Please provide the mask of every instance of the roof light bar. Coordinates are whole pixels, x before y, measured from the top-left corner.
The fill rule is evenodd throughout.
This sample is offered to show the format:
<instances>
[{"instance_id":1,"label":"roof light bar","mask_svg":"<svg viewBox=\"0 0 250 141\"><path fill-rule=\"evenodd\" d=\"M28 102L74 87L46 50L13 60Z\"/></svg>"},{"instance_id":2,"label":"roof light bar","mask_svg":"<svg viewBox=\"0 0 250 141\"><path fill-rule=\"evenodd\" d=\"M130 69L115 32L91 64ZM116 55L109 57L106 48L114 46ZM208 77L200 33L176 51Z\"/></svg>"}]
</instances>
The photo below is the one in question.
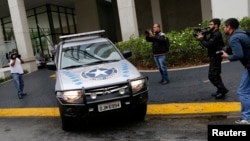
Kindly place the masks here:
<instances>
[{"instance_id":1,"label":"roof light bar","mask_svg":"<svg viewBox=\"0 0 250 141\"><path fill-rule=\"evenodd\" d=\"M105 30L99 30L97 31L87 32L75 34L60 36L59 38L62 40L64 40L72 38L81 37L93 35L100 34L105 32Z\"/></svg>"}]
</instances>

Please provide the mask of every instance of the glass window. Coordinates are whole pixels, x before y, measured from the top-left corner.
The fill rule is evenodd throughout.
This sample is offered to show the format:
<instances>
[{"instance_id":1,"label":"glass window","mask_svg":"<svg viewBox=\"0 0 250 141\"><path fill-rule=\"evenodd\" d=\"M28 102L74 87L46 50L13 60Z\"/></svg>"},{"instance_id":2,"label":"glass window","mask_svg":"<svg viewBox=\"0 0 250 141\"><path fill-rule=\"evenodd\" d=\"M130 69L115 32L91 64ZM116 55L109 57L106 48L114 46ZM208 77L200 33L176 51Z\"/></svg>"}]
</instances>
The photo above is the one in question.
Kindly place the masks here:
<instances>
[{"instance_id":1,"label":"glass window","mask_svg":"<svg viewBox=\"0 0 250 141\"><path fill-rule=\"evenodd\" d=\"M34 13L34 9L30 9L32 10L28 10L26 13L27 17L34 16L35 14Z\"/></svg>"},{"instance_id":2,"label":"glass window","mask_svg":"<svg viewBox=\"0 0 250 141\"><path fill-rule=\"evenodd\" d=\"M9 17L5 17L7 18L3 18L3 22L4 24L9 23L11 22L11 18Z\"/></svg>"},{"instance_id":3,"label":"glass window","mask_svg":"<svg viewBox=\"0 0 250 141\"><path fill-rule=\"evenodd\" d=\"M54 12L58 12L58 6L52 5L50 5L51 11Z\"/></svg>"},{"instance_id":4,"label":"glass window","mask_svg":"<svg viewBox=\"0 0 250 141\"><path fill-rule=\"evenodd\" d=\"M29 27L30 29L34 29L35 28L36 29L37 28L37 24L36 21L35 16L31 16L33 17L29 17L28 20Z\"/></svg>"},{"instance_id":5,"label":"glass window","mask_svg":"<svg viewBox=\"0 0 250 141\"><path fill-rule=\"evenodd\" d=\"M36 8L36 12L37 14L46 12L47 11L46 6L44 6Z\"/></svg>"},{"instance_id":6,"label":"glass window","mask_svg":"<svg viewBox=\"0 0 250 141\"><path fill-rule=\"evenodd\" d=\"M65 13L65 8L63 7L59 7L59 12L61 13Z\"/></svg>"},{"instance_id":7,"label":"glass window","mask_svg":"<svg viewBox=\"0 0 250 141\"><path fill-rule=\"evenodd\" d=\"M67 10L67 14L73 14L73 10L68 8L65 10Z\"/></svg>"},{"instance_id":8,"label":"glass window","mask_svg":"<svg viewBox=\"0 0 250 141\"><path fill-rule=\"evenodd\" d=\"M61 33L60 25L59 21L60 22L59 20L58 13L54 12L52 12L52 16L54 27L55 33Z\"/></svg>"},{"instance_id":9,"label":"glass window","mask_svg":"<svg viewBox=\"0 0 250 141\"><path fill-rule=\"evenodd\" d=\"M61 20L62 30L63 28L63 33L69 33L68 28L67 22L66 15L65 13L60 13Z\"/></svg>"},{"instance_id":10,"label":"glass window","mask_svg":"<svg viewBox=\"0 0 250 141\"><path fill-rule=\"evenodd\" d=\"M74 26L74 22L73 15L68 15L69 26L70 28L70 33L76 33Z\"/></svg>"}]
</instances>

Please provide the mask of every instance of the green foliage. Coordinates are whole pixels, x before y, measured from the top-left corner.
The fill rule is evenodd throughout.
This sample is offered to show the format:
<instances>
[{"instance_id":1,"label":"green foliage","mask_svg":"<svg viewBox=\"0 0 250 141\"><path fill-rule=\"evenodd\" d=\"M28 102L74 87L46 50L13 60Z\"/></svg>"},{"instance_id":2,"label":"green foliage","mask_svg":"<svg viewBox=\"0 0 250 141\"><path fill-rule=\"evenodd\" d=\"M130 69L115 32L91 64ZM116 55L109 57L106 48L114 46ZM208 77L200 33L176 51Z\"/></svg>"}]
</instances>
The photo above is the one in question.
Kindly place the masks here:
<instances>
[{"instance_id":1,"label":"green foliage","mask_svg":"<svg viewBox=\"0 0 250 141\"><path fill-rule=\"evenodd\" d=\"M131 50L133 54L131 58L128 59L133 63L133 64L137 66L141 66L149 68L153 66L151 65L155 63L153 62L152 58L151 43L150 43L146 41L144 36L141 36L137 38L133 37L131 37L130 40L116 43L116 46L122 51L127 50L127 49Z\"/></svg>"},{"instance_id":2,"label":"green foliage","mask_svg":"<svg viewBox=\"0 0 250 141\"><path fill-rule=\"evenodd\" d=\"M10 76L12 75L8 76L4 78L0 78L0 83L2 83L9 80L12 80L12 76ZM24 70L24 74L27 74L29 72L26 70Z\"/></svg>"},{"instance_id":3,"label":"green foliage","mask_svg":"<svg viewBox=\"0 0 250 141\"><path fill-rule=\"evenodd\" d=\"M202 48L199 44L199 43L193 35L193 29L191 28L187 28L182 31L178 32L177 31L173 31L168 33L166 33L166 35L169 39L170 43L170 49L167 55L168 67L174 67L179 65L182 64L190 65L194 63L199 63L207 62L207 56L206 49ZM116 43L116 46L122 51L126 50L127 49L131 50L133 54L129 61L131 61L135 66L144 68L155 69L156 67L152 54L152 45L151 43L146 41L145 36L141 36L137 38L131 36L130 40Z\"/></svg>"},{"instance_id":4,"label":"green foliage","mask_svg":"<svg viewBox=\"0 0 250 141\"><path fill-rule=\"evenodd\" d=\"M5 78L0 78L0 83L13 79L11 78L13 77L9 76Z\"/></svg>"},{"instance_id":5,"label":"green foliage","mask_svg":"<svg viewBox=\"0 0 250 141\"><path fill-rule=\"evenodd\" d=\"M188 27L182 31L178 32L174 31L167 33L167 37L169 38L171 46L170 45L170 50L167 56L168 58L168 66L171 67L177 66L181 64L190 65L194 63L198 63L207 62L207 56L206 49L200 46L199 41L197 41L195 37L193 35L193 29Z\"/></svg>"},{"instance_id":6,"label":"green foliage","mask_svg":"<svg viewBox=\"0 0 250 141\"><path fill-rule=\"evenodd\" d=\"M241 19L240 22L240 28L243 30L250 30L250 18L249 17L245 17Z\"/></svg>"},{"instance_id":7,"label":"green foliage","mask_svg":"<svg viewBox=\"0 0 250 141\"><path fill-rule=\"evenodd\" d=\"M208 49L203 48L196 39L193 35L193 28L189 27L187 27L187 28L181 31L173 31L166 33L166 35L169 39L170 43L170 49L168 54L167 55L167 61L168 67L188 66L191 65L199 64L208 63L207 50ZM121 50L123 51L124 50L129 49L133 52L132 58L129 59L135 66L145 68L151 68L155 69L156 68L151 52L151 43L150 43L146 41L144 36L143 35L137 38L133 37L132 36L130 40L122 42L116 43L117 47ZM250 18L248 17L244 17L244 18L240 20L240 28L244 30L250 30ZM222 18L221 20L221 25L220 29L223 35L223 39L224 39L226 46L229 37L224 34L223 27L224 20ZM208 27L209 23L209 21L203 21L199 26L203 28Z\"/></svg>"}]
</instances>

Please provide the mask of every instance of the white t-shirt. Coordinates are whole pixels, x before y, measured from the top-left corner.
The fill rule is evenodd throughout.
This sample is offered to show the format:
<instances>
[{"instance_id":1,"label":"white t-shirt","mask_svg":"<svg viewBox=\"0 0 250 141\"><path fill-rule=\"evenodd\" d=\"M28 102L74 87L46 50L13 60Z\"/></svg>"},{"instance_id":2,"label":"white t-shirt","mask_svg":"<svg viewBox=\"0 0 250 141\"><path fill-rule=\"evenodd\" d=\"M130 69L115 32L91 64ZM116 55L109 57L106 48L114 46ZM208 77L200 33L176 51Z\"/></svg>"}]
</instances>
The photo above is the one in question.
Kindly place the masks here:
<instances>
[{"instance_id":1,"label":"white t-shirt","mask_svg":"<svg viewBox=\"0 0 250 141\"><path fill-rule=\"evenodd\" d=\"M16 58L15 65L13 66L10 65L13 61L11 58L10 62L11 63L9 63L11 73L16 73L23 74L24 73L23 70L20 59L18 58Z\"/></svg>"}]
</instances>

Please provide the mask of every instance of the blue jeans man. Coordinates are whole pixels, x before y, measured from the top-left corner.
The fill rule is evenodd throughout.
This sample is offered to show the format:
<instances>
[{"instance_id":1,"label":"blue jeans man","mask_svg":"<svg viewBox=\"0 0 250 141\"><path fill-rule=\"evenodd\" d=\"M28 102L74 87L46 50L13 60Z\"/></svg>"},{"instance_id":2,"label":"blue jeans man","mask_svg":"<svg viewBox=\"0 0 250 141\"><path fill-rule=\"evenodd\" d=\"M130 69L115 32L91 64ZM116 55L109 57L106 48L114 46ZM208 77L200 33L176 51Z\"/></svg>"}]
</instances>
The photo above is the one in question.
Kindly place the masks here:
<instances>
[{"instance_id":1,"label":"blue jeans man","mask_svg":"<svg viewBox=\"0 0 250 141\"><path fill-rule=\"evenodd\" d=\"M243 72L241 80L240 85L237 90L237 94L241 104L241 109L242 119L248 121L250 121L250 78L248 70L245 68Z\"/></svg>"},{"instance_id":2,"label":"blue jeans man","mask_svg":"<svg viewBox=\"0 0 250 141\"><path fill-rule=\"evenodd\" d=\"M166 63L166 55L155 55L154 58L155 61L161 75L161 79L162 78L160 82L162 84L168 84L169 82L168 73Z\"/></svg>"},{"instance_id":3,"label":"blue jeans man","mask_svg":"<svg viewBox=\"0 0 250 141\"><path fill-rule=\"evenodd\" d=\"M21 98L22 97L24 93L23 94L24 83L23 78L23 74L16 73L12 73L12 76L15 87L19 98Z\"/></svg>"}]
</instances>

